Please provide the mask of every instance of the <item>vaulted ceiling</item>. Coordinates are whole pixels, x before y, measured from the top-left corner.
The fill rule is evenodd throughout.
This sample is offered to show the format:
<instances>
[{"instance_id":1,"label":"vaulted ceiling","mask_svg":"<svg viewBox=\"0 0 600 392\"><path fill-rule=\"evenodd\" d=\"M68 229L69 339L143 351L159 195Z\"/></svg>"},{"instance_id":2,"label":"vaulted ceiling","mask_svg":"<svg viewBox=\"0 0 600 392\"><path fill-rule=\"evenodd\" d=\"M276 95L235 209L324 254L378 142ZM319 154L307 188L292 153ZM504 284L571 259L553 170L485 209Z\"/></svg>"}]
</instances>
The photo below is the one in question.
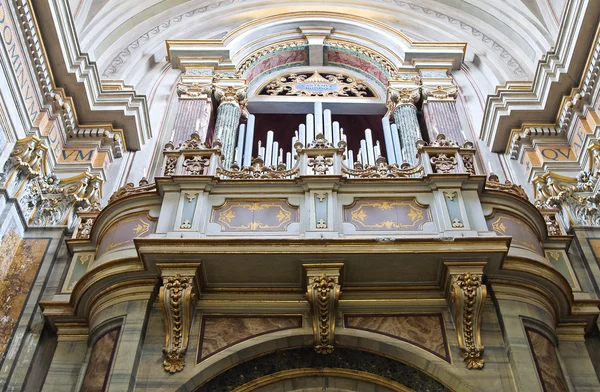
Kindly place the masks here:
<instances>
[{"instance_id":1,"label":"vaulted ceiling","mask_svg":"<svg viewBox=\"0 0 600 392\"><path fill-rule=\"evenodd\" d=\"M365 17L399 30L414 41L463 42L468 43L464 67L477 70L478 78L488 78L489 88L513 80L531 80L538 61L554 44L565 0L336 0L324 1L302 0L291 2L260 0L211 0L207 1L163 0L71 0L70 4L82 51L90 54L104 79L122 79L134 85L140 80L139 71L167 65L165 41L175 39L210 39L221 38L246 23L270 16L296 12L334 12Z\"/></svg>"}]
</instances>

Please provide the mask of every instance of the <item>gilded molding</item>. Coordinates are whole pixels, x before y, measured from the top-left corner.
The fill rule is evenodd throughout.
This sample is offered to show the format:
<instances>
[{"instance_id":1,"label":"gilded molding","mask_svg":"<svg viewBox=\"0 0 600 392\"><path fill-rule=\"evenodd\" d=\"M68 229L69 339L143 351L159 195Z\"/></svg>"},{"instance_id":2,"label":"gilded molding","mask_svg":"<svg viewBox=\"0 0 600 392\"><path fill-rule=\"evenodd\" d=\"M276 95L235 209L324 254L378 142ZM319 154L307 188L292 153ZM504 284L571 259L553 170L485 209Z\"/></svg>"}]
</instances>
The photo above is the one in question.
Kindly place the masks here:
<instances>
[{"instance_id":1,"label":"gilded molding","mask_svg":"<svg viewBox=\"0 0 600 392\"><path fill-rule=\"evenodd\" d=\"M317 352L321 354L328 354L334 351L335 344L334 335L336 316L336 311L341 292L341 287L338 281L343 264L303 264L305 270L307 279L307 298L311 308L313 325L314 347Z\"/></svg>"},{"instance_id":2,"label":"gilded molding","mask_svg":"<svg viewBox=\"0 0 600 392\"><path fill-rule=\"evenodd\" d=\"M213 84L214 91L214 95L220 105L225 104L231 104L240 108L245 113L248 101L247 100L247 87L245 84L239 85L227 85Z\"/></svg>"},{"instance_id":3,"label":"gilded molding","mask_svg":"<svg viewBox=\"0 0 600 392\"><path fill-rule=\"evenodd\" d=\"M213 91L213 83L198 83L194 82L190 83L182 82L177 83L177 93L180 98L210 99L211 95Z\"/></svg>"},{"instance_id":4,"label":"gilded molding","mask_svg":"<svg viewBox=\"0 0 600 392\"><path fill-rule=\"evenodd\" d=\"M425 99L430 100L450 100L454 101L457 97L458 91L457 87L454 85L443 86L441 85L434 86L422 86L422 93Z\"/></svg>"},{"instance_id":5,"label":"gilded molding","mask_svg":"<svg viewBox=\"0 0 600 392\"><path fill-rule=\"evenodd\" d=\"M454 265L454 263L447 263L449 287L447 293L450 307L452 309L457 332L459 347L463 353L465 365L469 369L483 369L485 361L483 357L484 347L481 341L481 324L483 308L487 293L486 286L482 283L483 273L482 274L483 266L472 266L468 264L458 265Z\"/></svg>"},{"instance_id":6,"label":"gilded molding","mask_svg":"<svg viewBox=\"0 0 600 392\"><path fill-rule=\"evenodd\" d=\"M506 180L504 184L500 183L498 176L493 173L491 173L488 178L485 185L485 189L493 190L497 190L509 193L519 197L525 200L529 201L529 199L523 188L519 185L515 184L508 180Z\"/></svg>"},{"instance_id":7,"label":"gilded molding","mask_svg":"<svg viewBox=\"0 0 600 392\"><path fill-rule=\"evenodd\" d=\"M152 192L156 190L156 183L149 184L145 178L142 178L139 182L139 186L137 187L132 183L128 183L124 186L120 188L114 193L111 196L108 201L108 205L109 204L113 203L123 198L133 195Z\"/></svg>"},{"instance_id":8,"label":"gilded molding","mask_svg":"<svg viewBox=\"0 0 600 392\"><path fill-rule=\"evenodd\" d=\"M166 342L163 351L164 357L163 364L164 370L170 373L175 373L183 370L185 363L185 356L187 349L192 318L195 307L195 297L194 288L192 284L193 277L183 277L178 274L171 277L165 277L164 281L159 293L159 298L165 320L165 326Z\"/></svg>"},{"instance_id":9,"label":"gilded molding","mask_svg":"<svg viewBox=\"0 0 600 392\"><path fill-rule=\"evenodd\" d=\"M220 160L218 162L218 166L216 173L223 178L232 179L289 179L297 177L299 170L299 160L297 160L295 166L286 171L284 164L281 164L276 167L272 166L266 166L261 157L253 159L252 164L249 166L240 167L235 161L229 170L224 168Z\"/></svg>"},{"instance_id":10,"label":"gilded molding","mask_svg":"<svg viewBox=\"0 0 600 392\"><path fill-rule=\"evenodd\" d=\"M389 165L385 157L380 156L376 161L374 165L364 165L360 162L356 162L353 169L346 167L344 163L342 163L342 172L354 178L413 178L422 175L423 171L422 165L418 162L416 166L412 167L406 162L399 166L397 164Z\"/></svg>"},{"instance_id":11,"label":"gilded molding","mask_svg":"<svg viewBox=\"0 0 600 392\"><path fill-rule=\"evenodd\" d=\"M310 72L300 73L292 73L280 76L271 81L261 90L259 95L276 96L300 96L343 97L358 97L376 96L378 95L361 80L341 73L325 73L322 76L317 70L311 74ZM308 87L313 87L316 85L320 88L316 90Z\"/></svg>"},{"instance_id":12,"label":"gilded molding","mask_svg":"<svg viewBox=\"0 0 600 392\"><path fill-rule=\"evenodd\" d=\"M386 116L390 116L394 112L397 107L404 105L414 105L420 99L421 95L420 91L420 87L412 85L404 87L400 86L388 86L387 90L386 105L388 109Z\"/></svg>"}]
</instances>

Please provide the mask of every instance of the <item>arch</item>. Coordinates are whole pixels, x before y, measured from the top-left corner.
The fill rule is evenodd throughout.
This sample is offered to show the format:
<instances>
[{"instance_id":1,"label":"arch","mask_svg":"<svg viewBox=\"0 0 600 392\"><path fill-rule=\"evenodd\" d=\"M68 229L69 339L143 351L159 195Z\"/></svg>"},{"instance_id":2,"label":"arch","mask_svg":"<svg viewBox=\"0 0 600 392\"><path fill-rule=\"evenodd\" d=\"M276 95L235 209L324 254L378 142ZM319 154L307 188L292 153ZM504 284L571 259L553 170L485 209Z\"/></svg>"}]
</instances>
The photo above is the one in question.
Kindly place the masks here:
<instances>
[{"instance_id":1,"label":"arch","mask_svg":"<svg viewBox=\"0 0 600 392\"><path fill-rule=\"evenodd\" d=\"M228 348L193 368L194 373L177 391L219 391L218 386L232 378L241 378L237 374L245 375L244 381L234 387L240 387L245 383L263 376L267 374L302 369L317 369L330 368L365 371L369 369L371 363L377 363L373 368L388 369L395 368L404 372L408 372L423 384L404 384L401 378L384 374L378 374L376 369L367 373L401 384L410 389L421 390L419 385L436 385L439 391L472 391L472 387L461 379L456 368L433 354L408 342L393 340L370 332L338 328L336 332L337 347L332 355L317 354L312 347L312 331L306 329L294 331L282 331L249 340ZM269 370L264 374L256 374L248 379L248 375L256 368ZM227 390L234 390L233 386L229 385Z\"/></svg>"}]
</instances>

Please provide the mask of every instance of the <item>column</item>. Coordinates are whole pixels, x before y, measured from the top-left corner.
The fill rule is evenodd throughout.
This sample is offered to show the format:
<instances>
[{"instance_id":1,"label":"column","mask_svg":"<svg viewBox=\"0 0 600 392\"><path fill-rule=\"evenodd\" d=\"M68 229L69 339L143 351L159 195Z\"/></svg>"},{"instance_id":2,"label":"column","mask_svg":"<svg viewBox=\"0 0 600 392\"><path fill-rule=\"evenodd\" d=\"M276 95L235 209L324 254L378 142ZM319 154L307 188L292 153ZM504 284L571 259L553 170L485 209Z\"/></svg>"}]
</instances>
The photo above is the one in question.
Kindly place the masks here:
<instances>
[{"instance_id":1,"label":"column","mask_svg":"<svg viewBox=\"0 0 600 392\"><path fill-rule=\"evenodd\" d=\"M177 92L179 97L178 108L171 140L176 148L182 143L190 139L192 133L196 133L200 136L200 140L204 142L208 133L211 118L212 106L211 100L212 88L212 76L194 77L189 77L183 76L181 81L177 84Z\"/></svg>"},{"instance_id":2,"label":"column","mask_svg":"<svg viewBox=\"0 0 600 392\"><path fill-rule=\"evenodd\" d=\"M408 162L412 166L417 165L417 153L416 142L422 138L417 117L417 110L415 104L420 98L419 88L412 80L410 84L399 82L391 81L388 87L386 104L388 108L388 112L387 116L393 115L394 121L397 127L402 148L402 156L397 159L398 163Z\"/></svg>"},{"instance_id":3,"label":"column","mask_svg":"<svg viewBox=\"0 0 600 392\"><path fill-rule=\"evenodd\" d=\"M215 98L219 101L213 141L220 140L222 147L222 154L224 158L223 165L225 168L229 168L235 159L234 155L240 118L243 113L247 116L245 109L246 103L246 87L242 80L234 80L238 83L223 86L215 85Z\"/></svg>"},{"instance_id":4,"label":"column","mask_svg":"<svg viewBox=\"0 0 600 392\"><path fill-rule=\"evenodd\" d=\"M448 139L456 142L462 146L467 140L465 133L462 128L456 106L456 98L458 90L455 85L452 83L445 85L423 86L422 91L424 98L423 109L429 140L434 141L440 133L445 135Z\"/></svg>"}]
</instances>

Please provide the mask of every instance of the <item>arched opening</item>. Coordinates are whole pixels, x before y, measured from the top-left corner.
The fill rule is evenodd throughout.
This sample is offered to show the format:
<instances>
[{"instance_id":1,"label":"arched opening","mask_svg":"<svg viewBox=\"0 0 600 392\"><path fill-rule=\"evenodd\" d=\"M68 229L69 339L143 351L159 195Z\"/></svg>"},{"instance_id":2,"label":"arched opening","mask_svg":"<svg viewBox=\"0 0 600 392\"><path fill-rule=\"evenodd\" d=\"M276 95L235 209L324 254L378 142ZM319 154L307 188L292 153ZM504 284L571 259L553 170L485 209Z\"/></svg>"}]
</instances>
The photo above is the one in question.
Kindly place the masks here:
<instances>
[{"instance_id":1,"label":"arched opening","mask_svg":"<svg viewBox=\"0 0 600 392\"><path fill-rule=\"evenodd\" d=\"M251 391L287 391L291 390L360 391L368 390L379 391L453 391L449 387L414 367L393 359L370 352L351 348L338 348L333 353L326 355L319 354L309 347L303 347L272 352L238 364L199 385L192 386L188 383L178 390L191 390L202 392L234 391L238 392Z\"/></svg>"}]
</instances>

